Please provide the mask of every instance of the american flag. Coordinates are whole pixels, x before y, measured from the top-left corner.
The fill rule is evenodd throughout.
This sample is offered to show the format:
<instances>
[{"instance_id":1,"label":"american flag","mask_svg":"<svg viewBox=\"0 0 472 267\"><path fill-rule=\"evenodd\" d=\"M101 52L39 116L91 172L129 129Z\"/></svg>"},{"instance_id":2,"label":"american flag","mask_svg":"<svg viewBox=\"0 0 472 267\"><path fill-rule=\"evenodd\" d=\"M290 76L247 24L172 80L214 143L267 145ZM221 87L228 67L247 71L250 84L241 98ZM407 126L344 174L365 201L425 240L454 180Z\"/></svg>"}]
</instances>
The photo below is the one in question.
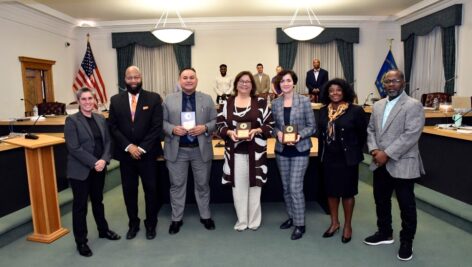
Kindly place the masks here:
<instances>
[{"instance_id":1,"label":"american flag","mask_svg":"<svg viewBox=\"0 0 472 267\"><path fill-rule=\"evenodd\" d=\"M101 104L106 106L107 100L108 102L105 85L95 61L89 41L87 41L87 47L86 52L77 74L74 80L73 87L74 94L78 89L83 87L87 87L95 92L95 99L97 104L100 105Z\"/></svg>"}]
</instances>

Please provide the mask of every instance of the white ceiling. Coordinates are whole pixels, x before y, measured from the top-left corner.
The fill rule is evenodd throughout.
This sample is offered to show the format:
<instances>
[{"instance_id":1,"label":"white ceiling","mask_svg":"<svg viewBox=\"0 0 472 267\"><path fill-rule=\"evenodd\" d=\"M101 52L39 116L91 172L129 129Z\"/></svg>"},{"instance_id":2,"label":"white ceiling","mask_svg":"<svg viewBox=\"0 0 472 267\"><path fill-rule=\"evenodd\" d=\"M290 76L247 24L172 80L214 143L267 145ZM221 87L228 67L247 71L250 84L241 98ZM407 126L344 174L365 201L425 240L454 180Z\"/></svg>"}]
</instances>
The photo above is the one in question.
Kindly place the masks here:
<instances>
[{"instance_id":1,"label":"white ceiling","mask_svg":"<svg viewBox=\"0 0 472 267\"><path fill-rule=\"evenodd\" d=\"M394 17L408 9L423 7L438 1L439 0L17 0L20 2L34 8L58 17L65 17L71 20L87 20L99 22L108 21L141 20L158 19L165 9L169 8L169 17L175 17L175 9L179 10L181 15L184 19L191 18L205 18L209 19L219 17L258 17L281 16L292 16L297 6L301 7L299 15L307 16L305 9L307 5L313 9L318 16L381 16Z\"/></svg>"}]
</instances>

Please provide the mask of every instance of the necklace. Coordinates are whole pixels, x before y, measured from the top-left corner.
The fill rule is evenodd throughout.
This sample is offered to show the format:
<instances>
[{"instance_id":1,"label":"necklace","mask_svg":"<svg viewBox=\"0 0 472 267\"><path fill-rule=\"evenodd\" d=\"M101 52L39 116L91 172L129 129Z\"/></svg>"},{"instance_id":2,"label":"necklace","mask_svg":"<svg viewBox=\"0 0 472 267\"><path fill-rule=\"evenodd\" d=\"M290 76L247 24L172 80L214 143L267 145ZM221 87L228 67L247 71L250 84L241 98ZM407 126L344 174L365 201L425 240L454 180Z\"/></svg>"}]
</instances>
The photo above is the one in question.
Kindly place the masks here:
<instances>
[{"instance_id":1,"label":"necklace","mask_svg":"<svg viewBox=\"0 0 472 267\"><path fill-rule=\"evenodd\" d=\"M251 109L250 104L251 106L251 102L250 100L247 106L244 111L238 112L237 109L236 104L234 104L234 112L233 114L240 117L244 117L250 110Z\"/></svg>"}]
</instances>

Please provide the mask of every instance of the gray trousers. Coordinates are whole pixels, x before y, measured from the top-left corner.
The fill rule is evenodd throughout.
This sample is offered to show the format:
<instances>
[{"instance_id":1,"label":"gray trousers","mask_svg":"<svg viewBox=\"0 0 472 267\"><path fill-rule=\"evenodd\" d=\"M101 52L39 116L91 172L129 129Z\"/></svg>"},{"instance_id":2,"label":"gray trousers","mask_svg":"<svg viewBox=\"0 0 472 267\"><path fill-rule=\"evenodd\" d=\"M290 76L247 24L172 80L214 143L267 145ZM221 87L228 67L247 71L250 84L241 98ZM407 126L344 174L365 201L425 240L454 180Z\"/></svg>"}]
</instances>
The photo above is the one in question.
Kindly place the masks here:
<instances>
[{"instance_id":1,"label":"gray trousers","mask_svg":"<svg viewBox=\"0 0 472 267\"><path fill-rule=\"evenodd\" d=\"M285 204L288 216L293 219L294 226L305 226L305 200L303 190L303 185L305 173L309 162L309 156L295 157L286 157L276 154L276 159L280 174L283 186Z\"/></svg>"},{"instance_id":2,"label":"gray trousers","mask_svg":"<svg viewBox=\"0 0 472 267\"><path fill-rule=\"evenodd\" d=\"M207 219L211 217L209 206L210 198L210 192L209 181L212 161L205 162L203 161L198 147L192 148L179 148L177 159L175 162L166 161L166 165L168 169L170 181L170 199L172 210L172 221L178 221L182 220L186 201L186 193L188 173L189 163L192 169L194 180L195 196L201 219Z\"/></svg>"}]
</instances>

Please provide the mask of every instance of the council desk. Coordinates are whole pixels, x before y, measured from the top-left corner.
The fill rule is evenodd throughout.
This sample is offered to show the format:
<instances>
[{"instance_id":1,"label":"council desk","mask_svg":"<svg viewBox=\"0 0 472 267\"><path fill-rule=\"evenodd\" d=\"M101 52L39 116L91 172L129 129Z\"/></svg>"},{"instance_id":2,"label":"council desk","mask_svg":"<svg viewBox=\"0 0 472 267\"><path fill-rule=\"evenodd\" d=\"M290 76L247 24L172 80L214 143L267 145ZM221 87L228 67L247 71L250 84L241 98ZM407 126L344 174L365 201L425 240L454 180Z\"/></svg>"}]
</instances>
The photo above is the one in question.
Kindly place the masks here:
<instances>
[{"instance_id":1,"label":"council desk","mask_svg":"<svg viewBox=\"0 0 472 267\"><path fill-rule=\"evenodd\" d=\"M0 202L8 204L0 206L0 217L25 207L29 205L29 199L27 181L26 167L23 149L15 146L0 143L0 169L2 169L2 178L0 181ZM327 203L322 188L322 183L319 173L319 162L317 156L317 138L312 138L313 147L310 152L310 163L305 176L304 190L307 201L318 201L324 210L327 211ZM230 186L224 186L221 184L223 161L223 147L218 147L215 145L223 141L215 139L213 140L214 154L210 183L211 191L211 203L219 203L232 202L232 192ZM277 166L275 161L274 148L275 140L271 137L268 141L268 164L269 168L268 181L263 189L261 198L263 202L279 202L283 201L282 186ZM54 147L58 192L68 187L68 182L65 173L67 151L64 144ZM160 203L169 203L169 191L170 185L168 177L168 172L163 158L158 158L158 187ZM191 203L195 203L193 177L189 170L189 181L187 184L187 202ZM49 133L52 135L63 137L63 133Z\"/></svg>"}]
</instances>

